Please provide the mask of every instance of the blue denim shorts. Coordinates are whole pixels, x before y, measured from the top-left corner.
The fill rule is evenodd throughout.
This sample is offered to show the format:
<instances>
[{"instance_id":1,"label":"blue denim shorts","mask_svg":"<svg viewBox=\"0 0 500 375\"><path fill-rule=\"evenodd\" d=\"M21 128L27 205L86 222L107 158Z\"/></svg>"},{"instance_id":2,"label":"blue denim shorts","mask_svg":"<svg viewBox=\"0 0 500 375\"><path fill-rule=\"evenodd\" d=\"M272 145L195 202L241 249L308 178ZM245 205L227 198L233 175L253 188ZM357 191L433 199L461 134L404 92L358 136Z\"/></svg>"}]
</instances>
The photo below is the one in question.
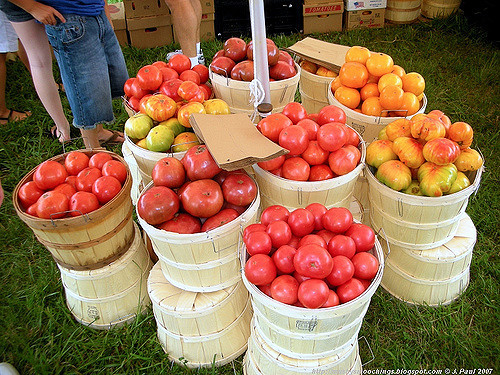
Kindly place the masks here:
<instances>
[{"instance_id":1,"label":"blue denim shorts","mask_svg":"<svg viewBox=\"0 0 500 375\"><path fill-rule=\"evenodd\" d=\"M99 124L112 122L114 119L112 99L122 96L124 83L129 78L124 57L113 30L104 12L97 16L82 16L64 13L65 23L58 22L55 26L46 25L46 32L55 54L66 93L74 117L73 124L76 128L93 129Z\"/></svg>"},{"instance_id":2,"label":"blue denim shorts","mask_svg":"<svg viewBox=\"0 0 500 375\"><path fill-rule=\"evenodd\" d=\"M7 0L0 0L0 8L6 15L8 20L12 22L23 22L35 19L31 15L31 14Z\"/></svg>"}]
</instances>

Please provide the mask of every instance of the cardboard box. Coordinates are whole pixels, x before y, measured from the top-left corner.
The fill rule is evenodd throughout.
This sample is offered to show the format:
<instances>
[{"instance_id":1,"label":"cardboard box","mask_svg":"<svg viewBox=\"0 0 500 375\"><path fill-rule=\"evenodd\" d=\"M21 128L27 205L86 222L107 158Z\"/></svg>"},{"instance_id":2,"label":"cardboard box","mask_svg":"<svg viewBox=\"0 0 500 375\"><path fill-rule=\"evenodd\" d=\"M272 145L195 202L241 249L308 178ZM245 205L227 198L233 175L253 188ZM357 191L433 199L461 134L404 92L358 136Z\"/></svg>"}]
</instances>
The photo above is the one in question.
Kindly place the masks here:
<instances>
[{"instance_id":1,"label":"cardboard box","mask_svg":"<svg viewBox=\"0 0 500 375\"><path fill-rule=\"evenodd\" d=\"M202 14L202 18L200 28L200 37L201 41L207 41L214 40L215 38L215 30L214 23L215 17L214 13L210 13L208 14Z\"/></svg>"},{"instance_id":2,"label":"cardboard box","mask_svg":"<svg viewBox=\"0 0 500 375\"><path fill-rule=\"evenodd\" d=\"M303 4L306 5L310 5L327 4L332 3L332 0L303 0Z\"/></svg>"},{"instance_id":3,"label":"cardboard box","mask_svg":"<svg viewBox=\"0 0 500 375\"><path fill-rule=\"evenodd\" d=\"M166 4L164 0L124 0L125 12L126 19L149 17L154 16L169 15L170 11Z\"/></svg>"},{"instance_id":4,"label":"cardboard box","mask_svg":"<svg viewBox=\"0 0 500 375\"><path fill-rule=\"evenodd\" d=\"M124 3L122 2L113 4L109 4L108 8L109 10L113 26L116 36L120 45L125 45L129 44L128 36L126 28L125 12Z\"/></svg>"},{"instance_id":5,"label":"cardboard box","mask_svg":"<svg viewBox=\"0 0 500 375\"><path fill-rule=\"evenodd\" d=\"M335 44L315 39L310 37L307 37L286 49L287 51L297 55L302 58L313 62L336 72L338 72L345 61L345 53L349 50L350 46Z\"/></svg>"},{"instance_id":6,"label":"cardboard box","mask_svg":"<svg viewBox=\"0 0 500 375\"><path fill-rule=\"evenodd\" d=\"M127 19L127 28L129 32L131 45L138 48L152 48L167 45L173 43L173 35L170 15L164 15L162 16L157 16L132 19Z\"/></svg>"},{"instance_id":7,"label":"cardboard box","mask_svg":"<svg viewBox=\"0 0 500 375\"><path fill-rule=\"evenodd\" d=\"M201 0L202 12L202 14L211 14L215 13L215 11L214 0Z\"/></svg>"},{"instance_id":8,"label":"cardboard box","mask_svg":"<svg viewBox=\"0 0 500 375\"><path fill-rule=\"evenodd\" d=\"M387 0L344 0L345 2L345 10L349 11L356 10L369 9L386 8L387 6Z\"/></svg>"},{"instance_id":9,"label":"cardboard box","mask_svg":"<svg viewBox=\"0 0 500 375\"><path fill-rule=\"evenodd\" d=\"M345 30L350 30L358 28L381 28L384 26L385 8L379 9L370 9L350 11L345 12L344 27Z\"/></svg>"},{"instance_id":10,"label":"cardboard box","mask_svg":"<svg viewBox=\"0 0 500 375\"><path fill-rule=\"evenodd\" d=\"M303 15L304 19L303 32L304 34L317 33L323 33L335 31L342 31L342 24L343 2L333 2L322 4L303 5Z\"/></svg>"}]
</instances>

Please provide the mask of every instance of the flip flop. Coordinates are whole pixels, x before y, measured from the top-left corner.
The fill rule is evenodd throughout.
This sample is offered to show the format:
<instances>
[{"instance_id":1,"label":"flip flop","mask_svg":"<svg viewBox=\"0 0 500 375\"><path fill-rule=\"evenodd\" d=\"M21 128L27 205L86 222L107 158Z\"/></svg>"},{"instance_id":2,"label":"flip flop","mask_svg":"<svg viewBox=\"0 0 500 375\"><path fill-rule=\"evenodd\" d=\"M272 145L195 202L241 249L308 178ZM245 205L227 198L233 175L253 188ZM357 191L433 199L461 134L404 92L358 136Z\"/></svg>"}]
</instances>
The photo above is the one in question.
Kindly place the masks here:
<instances>
[{"instance_id":1,"label":"flip flop","mask_svg":"<svg viewBox=\"0 0 500 375\"><path fill-rule=\"evenodd\" d=\"M25 119L30 116L31 116L31 112L29 111L20 111L12 109L10 109L7 117L0 117L0 121L6 121L6 123L1 125L4 125L12 121L21 121ZM15 112L26 115L26 117L21 119L15 119L13 116L14 112Z\"/></svg>"},{"instance_id":2,"label":"flip flop","mask_svg":"<svg viewBox=\"0 0 500 375\"><path fill-rule=\"evenodd\" d=\"M112 133L107 139L103 140L100 141L101 146L103 146L107 144L109 145L114 144L121 144L124 142L124 134L121 132L114 130L107 129ZM118 139L120 136L123 140L118 140Z\"/></svg>"}]
</instances>

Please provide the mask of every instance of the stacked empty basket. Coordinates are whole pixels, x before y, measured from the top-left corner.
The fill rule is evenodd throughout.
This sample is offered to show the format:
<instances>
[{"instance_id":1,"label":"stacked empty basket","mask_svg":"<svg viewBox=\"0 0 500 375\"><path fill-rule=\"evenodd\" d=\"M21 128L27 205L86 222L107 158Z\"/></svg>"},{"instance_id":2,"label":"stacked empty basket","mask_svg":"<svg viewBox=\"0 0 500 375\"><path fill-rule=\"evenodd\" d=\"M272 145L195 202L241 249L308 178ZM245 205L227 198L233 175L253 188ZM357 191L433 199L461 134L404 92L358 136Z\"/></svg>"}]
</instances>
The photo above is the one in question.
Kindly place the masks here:
<instances>
[{"instance_id":1,"label":"stacked empty basket","mask_svg":"<svg viewBox=\"0 0 500 375\"><path fill-rule=\"evenodd\" d=\"M476 230L472 221L465 212L470 195L478 189L483 169L471 173L468 177L473 182L468 188L453 194L437 197L414 196L395 191L380 183L375 177L371 169L366 169L369 187L370 219L374 230L383 232L387 241L381 241L386 255L386 267L381 284L389 293L402 300L410 303L432 305L439 305L451 303L468 287L470 263L476 238Z\"/></svg>"}]
</instances>

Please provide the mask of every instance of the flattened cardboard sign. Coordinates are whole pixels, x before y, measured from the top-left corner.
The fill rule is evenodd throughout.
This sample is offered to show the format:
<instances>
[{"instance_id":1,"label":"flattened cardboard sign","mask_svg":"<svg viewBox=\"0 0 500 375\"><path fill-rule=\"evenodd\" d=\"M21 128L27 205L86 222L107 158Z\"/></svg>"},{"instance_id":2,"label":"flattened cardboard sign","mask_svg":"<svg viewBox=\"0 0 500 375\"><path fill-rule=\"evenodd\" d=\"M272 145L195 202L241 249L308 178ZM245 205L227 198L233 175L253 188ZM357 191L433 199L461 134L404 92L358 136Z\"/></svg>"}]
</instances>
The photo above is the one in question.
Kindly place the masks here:
<instances>
[{"instance_id":1,"label":"flattened cardboard sign","mask_svg":"<svg viewBox=\"0 0 500 375\"><path fill-rule=\"evenodd\" d=\"M247 114L239 114L220 115L198 114L192 114L189 120L192 127L196 134L205 144L217 163L222 169L230 171L246 167L258 162L269 160L288 153L288 151L270 140L260 133Z\"/></svg>"}]
</instances>

